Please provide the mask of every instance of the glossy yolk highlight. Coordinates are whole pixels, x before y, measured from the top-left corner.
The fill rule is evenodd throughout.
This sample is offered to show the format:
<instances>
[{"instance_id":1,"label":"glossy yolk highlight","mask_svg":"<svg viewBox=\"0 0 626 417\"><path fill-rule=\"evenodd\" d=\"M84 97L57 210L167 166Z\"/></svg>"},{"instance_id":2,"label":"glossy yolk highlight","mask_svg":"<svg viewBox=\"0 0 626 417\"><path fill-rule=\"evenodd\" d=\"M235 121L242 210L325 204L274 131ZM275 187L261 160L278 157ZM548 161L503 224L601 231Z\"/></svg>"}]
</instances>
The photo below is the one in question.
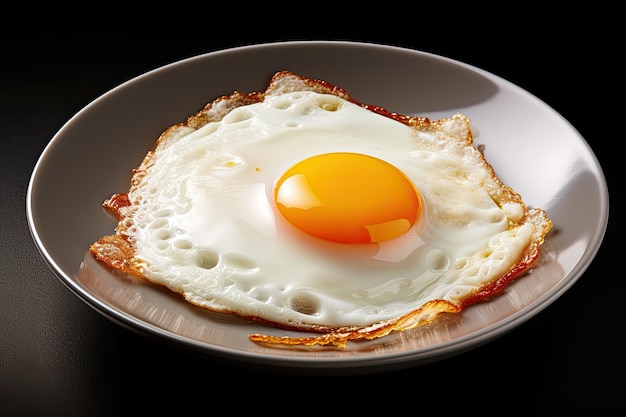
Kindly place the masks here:
<instances>
[{"instance_id":1,"label":"glossy yolk highlight","mask_svg":"<svg viewBox=\"0 0 626 417\"><path fill-rule=\"evenodd\" d=\"M353 153L330 153L319 155L303 160L286 171L280 178L274 190L275 201L280 211L287 220L302 231L319 238L340 243L359 244L385 241L405 234L417 220L421 211L421 198L419 192L408 178L397 168L386 162L371 156Z\"/></svg>"}]
</instances>

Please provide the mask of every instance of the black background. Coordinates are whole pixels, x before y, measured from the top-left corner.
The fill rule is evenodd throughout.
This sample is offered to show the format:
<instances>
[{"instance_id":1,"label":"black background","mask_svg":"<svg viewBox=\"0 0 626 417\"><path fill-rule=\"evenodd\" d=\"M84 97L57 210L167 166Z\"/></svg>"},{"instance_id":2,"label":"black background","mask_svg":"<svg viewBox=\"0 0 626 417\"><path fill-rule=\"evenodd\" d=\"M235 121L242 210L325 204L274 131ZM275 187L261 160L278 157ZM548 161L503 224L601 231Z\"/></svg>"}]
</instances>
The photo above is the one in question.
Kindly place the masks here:
<instances>
[{"instance_id":1,"label":"black background","mask_svg":"<svg viewBox=\"0 0 626 417\"><path fill-rule=\"evenodd\" d=\"M624 269L618 236L619 211L611 200L611 218L604 243L590 268L564 295L534 318L490 343L454 357L418 367L363 376L313 376L277 374L214 360L131 331L107 320L73 295L45 264L31 240L25 216L25 198L29 177L41 152L58 129L79 110L101 94L131 78L168 63L218 49L257 43L300 39L365 41L418 49L459 60L501 76L534 94L566 118L586 139L603 168L612 198L616 195L620 157L617 146L623 141L623 84L615 60L620 51L616 27L607 21L607 14L581 10L567 18L535 8L513 23L509 12L482 18L466 16L462 10L394 9L394 14L367 23L352 16L340 18L311 6L307 11L318 18L305 26L297 14L279 18L269 10L249 22L186 10L156 21L147 20L118 22L17 21L18 30L2 29L0 81L0 164L2 171L0 244L2 248L0 291L0 415L110 415L137 412L147 415L167 407L189 415L225 412L299 414L304 410L323 413L354 413L377 409L386 412L435 413L492 412L499 415L546 415L571 413L624 412L625 362L623 353ZM406 14L406 22L394 26L396 16Z\"/></svg>"}]
</instances>

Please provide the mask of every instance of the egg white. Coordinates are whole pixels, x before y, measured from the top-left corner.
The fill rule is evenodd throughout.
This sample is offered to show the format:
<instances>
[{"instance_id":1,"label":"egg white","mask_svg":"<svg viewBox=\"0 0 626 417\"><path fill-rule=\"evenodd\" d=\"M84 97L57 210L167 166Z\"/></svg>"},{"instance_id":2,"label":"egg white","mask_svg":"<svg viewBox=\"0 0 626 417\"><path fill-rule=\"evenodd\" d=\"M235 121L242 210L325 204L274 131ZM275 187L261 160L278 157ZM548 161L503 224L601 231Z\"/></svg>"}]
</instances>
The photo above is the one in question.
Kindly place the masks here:
<instances>
[{"instance_id":1,"label":"egg white","mask_svg":"<svg viewBox=\"0 0 626 417\"><path fill-rule=\"evenodd\" d=\"M264 101L234 109L219 122L210 123L197 130L188 128L160 142L141 181L130 189L129 197L137 210L127 220L126 233L136 249L135 258L141 262L145 278L183 294L189 302L214 310L232 312L290 326L360 326L401 316L436 298L455 302L485 282L507 271L531 240L532 226L509 227L509 218L524 209L518 205L499 207L488 193L492 173L465 156L464 150L442 145L426 132L418 137L412 128L335 96L309 92L298 92L266 97ZM381 243L350 245L333 243L314 238L294 228L281 215L273 200L273 186L283 171L307 157L330 152L354 152L375 156L401 169L414 183L424 198L423 216L405 236Z\"/></svg>"}]
</instances>

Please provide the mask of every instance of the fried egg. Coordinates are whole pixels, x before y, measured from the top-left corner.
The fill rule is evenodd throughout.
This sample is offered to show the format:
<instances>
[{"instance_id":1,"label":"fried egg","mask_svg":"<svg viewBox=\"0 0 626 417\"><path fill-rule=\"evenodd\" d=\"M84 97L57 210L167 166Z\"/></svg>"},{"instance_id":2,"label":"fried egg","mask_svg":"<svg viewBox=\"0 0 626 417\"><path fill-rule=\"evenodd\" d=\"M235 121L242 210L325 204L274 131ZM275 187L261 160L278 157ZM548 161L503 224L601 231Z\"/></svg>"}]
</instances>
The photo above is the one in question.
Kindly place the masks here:
<instances>
[{"instance_id":1,"label":"fried egg","mask_svg":"<svg viewBox=\"0 0 626 417\"><path fill-rule=\"evenodd\" d=\"M457 311L487 288L492 292L533 261L551 224L542 210L528 210L517 193L502 184L472 142L469 120L461 114L433 123L423 118L424 125L405 123L340 95L314 91L291 91L263 96L262 100L229 109L223 117L196 128L180 125L175 134L164 135L135 174L125 201L109 199L109 207L116 205L120 222L117 231L131 246L124 259L132 264L132 272L182 295L188 302L214 311L227 312L280 327L326 333L320 337L286 338L251 334L251 340L295 344L343 344L349 339L376 337L428 322L444 311ZM102 241L91 250L103 260L106 249Z\"/></svg>"}]
</instances>

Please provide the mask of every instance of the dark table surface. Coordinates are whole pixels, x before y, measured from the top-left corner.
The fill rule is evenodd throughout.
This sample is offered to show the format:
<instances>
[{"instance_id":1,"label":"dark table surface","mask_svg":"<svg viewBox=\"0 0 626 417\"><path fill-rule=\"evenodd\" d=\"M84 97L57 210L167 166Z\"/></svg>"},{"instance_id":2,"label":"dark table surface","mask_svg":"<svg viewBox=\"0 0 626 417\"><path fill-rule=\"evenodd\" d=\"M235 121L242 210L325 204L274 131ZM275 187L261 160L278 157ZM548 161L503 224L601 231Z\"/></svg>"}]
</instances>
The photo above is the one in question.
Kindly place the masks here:
<instances>
[{"instance_id":1,"label":"dark table surface","mask_svg":"<svg viewBox=\"0 0 626 417\"><path fill-rule=\"evenodd\" d=\"M462 61L499 75L536 95L565 117L582 134L602 165L610 190L616 190L618 160L609 165L610 152L623 140L621 106L609 99L620 81L611 63L593 41L582 22L553 30L551 22L534 22L528 26L537 37L516 37L519 28L503 25L482 36L466 31L464 36L447 42L424 31L412 36L375 36L370 33L293 30L287 34L241 35L234 30L219 40L208 32L131 35L110 26L107 33L96 27L50 31L33 37L5 36L0 44L2 59L0 83L1 233L2 258L0 268L0 415L115 415L138 410L144 415L171 407L189 415L214 413L224 405L244 413L262 411L296 414L302 409L333 413L359 412L373 405L391 409L400 406L412 413L422 413L425 406L448 414L492 409L503 415L528 415L626 411L624 397L626 368L623 349L624 272L616 247L621 247L613 217L596 259L574 286L541 313L493 341L452 358L420 366L369 375L321 376L276 374L221 362L134 332L103 317L71 293L44 262L31 239L25 215L25 198L30 174L41 152L58 129L84 106L103 93L129 79L167 63L214 50L246 44L295 39L350 40L384 43L427 51ZM495 34L506 41L494 43Z\"/></svg>"}]
</instances>

